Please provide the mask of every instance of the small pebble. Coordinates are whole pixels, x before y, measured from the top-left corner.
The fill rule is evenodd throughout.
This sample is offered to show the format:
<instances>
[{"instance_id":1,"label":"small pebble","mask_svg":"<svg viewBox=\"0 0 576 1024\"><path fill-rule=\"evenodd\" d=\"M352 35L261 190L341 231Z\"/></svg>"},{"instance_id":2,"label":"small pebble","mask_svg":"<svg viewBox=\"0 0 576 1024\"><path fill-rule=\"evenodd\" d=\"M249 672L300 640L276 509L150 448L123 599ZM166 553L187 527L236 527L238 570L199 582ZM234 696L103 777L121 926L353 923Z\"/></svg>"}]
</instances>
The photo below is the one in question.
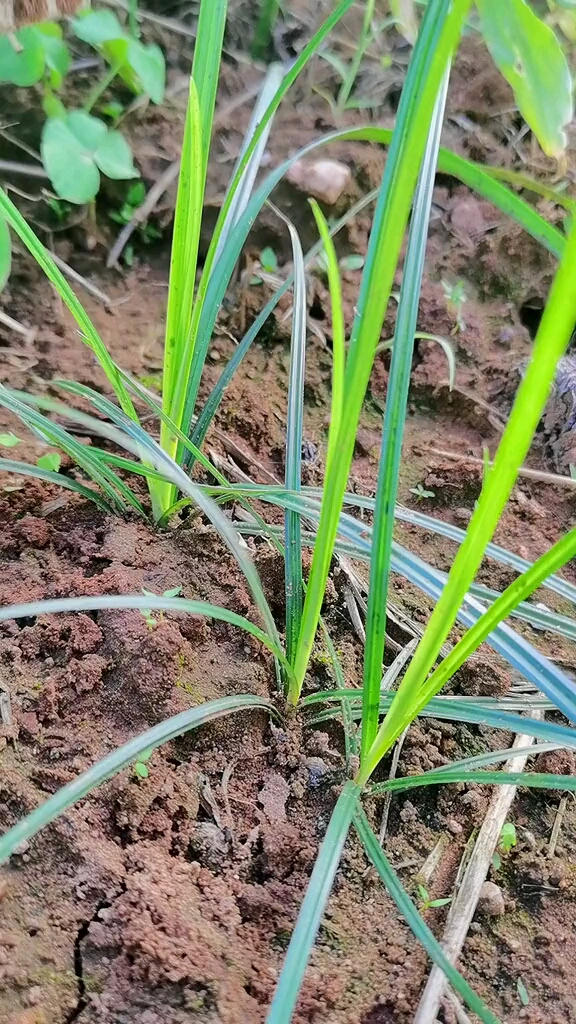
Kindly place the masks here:
<instances>
[{"instance_id":1,"label":"small pebble","mask_svg":"<svg viewBox=\"0 0 576 1024\"><path fill-rule=\"evenodd\" d=\"M335 160L324 159L312 161L297 160L286 174L286 178L294 185L307 194L330 206L334 205L351 183L352 175L349 167L341 162Z\"/></svg>"},{"instance_id":2,"label":"small pebble","mask_svg":"<svg viewBox=\"0 0 576 1024\"><path fill-rule=\"evenodd\" d=\"M462 825L461 825L454 819L449 819L447 822L447 828L453 835L457 835L462 833L463 829Z\"/></svg>"},{"instance_id":3,"label":"small pebble","mask_svg":"<svg viewBox=\"0 0 576 1024\"><path fill-rule=\"evenodd\" d=\"M493 882L485 881L481 888L477 908L479 913L488 916L499 916L505 913L505 903L503 894L501 888Z\"/></svg>"}]
</instances>

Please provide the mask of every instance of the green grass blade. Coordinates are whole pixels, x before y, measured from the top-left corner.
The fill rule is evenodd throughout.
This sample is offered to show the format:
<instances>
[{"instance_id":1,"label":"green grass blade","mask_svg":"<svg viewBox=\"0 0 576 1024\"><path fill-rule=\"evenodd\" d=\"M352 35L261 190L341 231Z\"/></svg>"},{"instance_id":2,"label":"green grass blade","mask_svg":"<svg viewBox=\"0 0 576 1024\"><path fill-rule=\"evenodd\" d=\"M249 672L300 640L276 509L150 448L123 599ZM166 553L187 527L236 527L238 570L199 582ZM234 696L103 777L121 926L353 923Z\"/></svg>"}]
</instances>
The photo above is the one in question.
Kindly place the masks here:
<instances>
[{"instance_id":1,"label":"green grass blade","mask_svg":"<svg viewBox=\"0 0 576 1024\"><path fill-rule=\"evenodd\" d=\"M50 401L34 400L29 396L9 391L0 385L0 404L12 412L37 436L45 442L65 452L102 490L119 511L123 512L131 505L141 515L146 518L145 512L135 496L119 477L93 454L89 446L80 443L62 427L46 417L33 406L51 408Z\"/></svg>"},{"instance_id":2,"label":"green grass blade","mask_svg":"<svg viewBox=\"0 0 576 1024\"><path fill-rule=\"evenodd\" d=\"M339 797L331 816L327 831L319 851L291 939L270 1010L266 1019L266 1024L290 1024L308 961L332 887L352 818L358 802L360 790L354 783L348 781Z\"/></svg>"},{"instance_id":3,"label":"green grass blade","mask_svg":"<svg viewBox=\"0 0 576 1024\"><path fill-rule=\"evenodd\" d=\"M7 472L35 478L57 485L75 492L91 501L104 511L111 513L115 510L112 505L105 501L97 491L84 486L77 481L61 473L42 469L34 465L4 458L0 458L0 470Z\"/></svg>"},{"instance_id":4,"label":"green grass blade","mask_svg":"<svg viewBox=\"0 0 576 1024\"><path fill-rule=\"evenodd\" d=\"M440 0L427 6L409 67L398 110L395 129L374 219L347 360L345 382L346 401L330 475L325 478L324 498L306 596L296 659L294 665L298 687L288 696L292 703L297 702L315 637L338 526L338 522L353 452L358 422L393 282L394 275L435 101L443 74L456 46L469 4L468 0Z\"/></svg>"},{"instance_id":5,"label":"green grass blade","mask_svg":"<svg viewBox=\"0 0 576 1024\"><path fill-rule=\"evenodd\" d=\"M251 148L250 156L233 191L232 198L226 217L219 234L213 262L217 262L226 244L230 231L238 221L247 207L267 144L273 120L272 116L265 120L264 132L259 132L256 146L252 148L251 141L283 81L284 73L282 64L276 63L269 66L240 152L235 171L242 165L246 151ZM233 176L233 182L236 177L236 172Z\"/></svg>"},{"instance_id":6,"label":"green grass blade","mask_svg":"<svg viewBox=\"0 0 576 1024\"><path fill-rule=\"evenodd\" d=\"M59 599L50 599L15 605L0 607L0 621L64 612L73 612L93 610L136 609L152 609L208 616L238 627L249 633L257 639L274 654L290 678L291 669L283 653L280 643L275 641L272 637L249 620L226 608L202 601L174 598L151 594L137 595L106 595L85 597L81 596Z\"/></svg>"},{"instance_id":7,"label":"green grass blade","mask_svg":"<svg viewBox=\"0 0 576 1024\"><path fill-rule=\"evenodd\" d=\"M524 755L528 757L534 757L541 753L563 748L554 743L536 743L526 747L512 747L476 755L456 761L433 770L432 774L441 774L445 772L468 771L506 761L513 757L520 757Z\"/></svg>"},{"instance_id":8,"label":"green grass blade","mask_svg":"<svg viewBox=\"0 0 576 1024\"><path fill-rule=\"evenodd\" d=\"M332 325L332 355L333 361L330 418L326 459L326 473L334 456L334 452L340 426L344 396L344 381L346 353L345 348L345 326L340 272L337 255L328 223L316 200L309 200L320 236L326 258L328 283L331 303Z\"/></svg>"},{"instance_id":9,"label":"green grass blade","mask_svg":"<svg viewBox=\"0 0 576 1024\"><path fill-rule=\"evenodd\" d=\"M302 250L299 237L292 223L280 211L275 210L287 226L290 234L294 268L293 304L286 437L285 466L285 485L288 490L298 492L301 486L301 468L303 432L304 386L307 322L306 277ZM293 661L301 621L303 592L302 565L301 525L299 514L292 510L285 510L285 587L286 609L286 649L289 662Z\"/></svg>"},{"instance_id":10,"label":"green grass blade","mask_svg":"<svg viewBox=\"0 0 576 1024\"><path fill-rule=\"evenodd\" d=\"M226 715L242 710L261 709L275 715L275 710L270 701L252 694L242 694L213 700L179 714L157 725L120 747L58 791L39 807L35 809L0 838L0 864L5 862L22 842L26 841L105 781L135 762L143 752L161 745L193 729Z\"/></svg>"},{"instance_id":11,"label":"green grass blade","mask_svg":"<svg viewBox=\"0 0 576 1024\"><path fill-rule=\"evenodd\" d=\"M517 785L524 787L559 790L570 792L576 791L576 776L545 773L490 771L469 771L458 769L452 770L448 767L441 773L428 772L421 775L392 779L378 785L372 792L376 795L386 792L402 792L423 786L449 784L460 782L484 785L492 784Z\"/></svg>"},{"instance_id":12,"label":"green grass blade","mask_svg":"<svg viewBox=\"0 0 576 1024\"><path fill-rule=\"evenodd\" d=\"M0 187L0 211L48 277L79 326L82 339L92 350L105 373L125 413L137 421L137 416L130 397L123 383L120 373L88 315L49 253L31 229L24 218L2 189Z\"/></svg>"},{"instance_id":13,"label":"green grass blade","mask_svg":"<svg viewBox=\"0 0 576 1024\"><path fill-rule=\"evenodd\" d=\"M502 710L500 705L511 706L500 700L480 699L469 700L463 698L447 697L438 697L432 699L420 713L424 717L488 726L501 730L522 734L529 733L544 742L549 742L572 749L576 749L576 729ZM324 701L339 701L348 700L351 704L351 715L356 720L361 718L361 696L357 690L349 690L326 691L322 696ZM339 709L329 709L315 716L311 724L317 724L338 716ZM381 696L380 707L381 714L385 714L389 709L395 694L385 694ZM551 708L550 702L546 702L542 705L534 697L531 702L535 709L542 706L545 711ZM319 695L315 694L303 699L302 706L317 702ZM515 698L514 703L519 704L519 700Z\"/></svg>"},{"instance_id":14,"label":"green grass blade","mask_svg":"<svg viewBox=\"0 0 576 1024\"><path fill-rule=\"evenodd\" d=\"M201 446L226 388L253 341L282 297L293 284L293 274L291 274L265 305L224 368L220 377L211 392L199 416L191 438L198 448ZM374 189L350 208L329 230L331 238L359 213L377 198L378 190ZM321 238L305 255L304 261L306 268L314 261L323 248L323 242Z\"/></svg>"},{"instance_id":15,"label":"green grass blade","mask_svg":"<svg viewBox=\"0 0 576 1024\"><path fill-rule=\"evenodd\" d=\"M464 541L457 553L447 582L433 611L424 636L415 653L397 693L395 701L361 770L361 779L365 782L381 758L411 719L420 699L420 692L441 648L453 625L510 494L520 468L525 458L548 397L558 361L568 346L576 321L576 229L573 227L567 242L534 343L532 357L520 386L492 467L486 476L483 489L469 525Z\"/></svg>"},{"instance_id":16,"label":"green grass blade","mask_svg":"<svg viewBox=\"0 0 576 1024\"><path fill-rule=\"evenodd\" d=\"M198 94L194 77L190 77L189 96L183 141L174 224L166 321L162 390L162 405L164 413L180 422L186 380L189 372L192 354L186 351L192 313L205 183L201 119ZM161 486L151 488L156 519L175 498L173 487L165 481ZM161 425L161 447L173 457L176 453L178 441L163 418Z\"/></svg>"},{"instance_id":17,"label":"green grass blade","mask_svg":"<svg viewBox=\"0 0 576 1024\"><path fill-rule=\"evenodd\" d=\"M196 400L202 367L220 304L228 286L232 272L248 233L259 211L272 190L292 164L320 146L333 141L346 140L370 141L386 145L392 140L393 131L374 127L366 127L335 132L305 146L271 173L252 198L243 216L230 235L227 247L216 267L207 259L198 292L197 305L199 318L197 330L198 361L191 380L182 427L188 432ZM547 223L527 202L496 181L481 167L441 148L438 160L438 170L453 175L466 183L512 217L556 256L562 253L565 239L561 232ZM365 203L372 201L373 193L365 198ZM212 245L217 245L215 232ZM332 230L337 230L341 222Z\"/></svg>"},{"instance_id":18,"label":"green grass blade","mask_svg":"<svg viewBox=\"0 0 576 1024\"><path fill-rule=\"evenodd\" d=\"M192 74L197 90L199 104L202 160L201 165L201 179L205 182L209 156L222 49L227 11L227 0L201 0L194 50Z\"/></svg>"},{"instance_id":19,"label":"green grass blade","mask_svg":"<svg viewBox=\"0 0 576 1024\"><path fill-rule=\"evenodd\" d=\"M576 527L534 563L530 569L511 584L455 645L450 653L432 673L426 681L420 698L426 703L428 699L436 694L489 635L500 622L504 620L517 605L533 593L547 577L576 556ZM576 708L576 692L574 702Z\"/></svg>"},{"instance_id":20,"label":"green grass blade","mask_svg":"<svg viewBox=\"0 0 576 1024\"><path fill-rule=\"evenodd\" d=\"M446 956L441 946L420 915L390 864L370 826L362 808L357 807L354 818L354 825L365 850L391 897L414 934L434 963L441 968L453 989L484 1024L499 1024L498 1019L485 1005Z\"/></svg>"},{"instance_id":21,"label":"green grass blade","mask_svg":"<svg viewBox=\"0 0 576 1024\"><path fill-rule=\"evenodd\" d=\"M366 625L363 682L364 697L361 748L361 761L365 758L375 738L378 726L380 686L385 643L386 617L394 524L394 510L397 496L402 447L419 304L438 151L445 106L449 74L447 68L437 97L414 199L395 328L383 426L372 539Z\"/></svg>"}]
</instances>

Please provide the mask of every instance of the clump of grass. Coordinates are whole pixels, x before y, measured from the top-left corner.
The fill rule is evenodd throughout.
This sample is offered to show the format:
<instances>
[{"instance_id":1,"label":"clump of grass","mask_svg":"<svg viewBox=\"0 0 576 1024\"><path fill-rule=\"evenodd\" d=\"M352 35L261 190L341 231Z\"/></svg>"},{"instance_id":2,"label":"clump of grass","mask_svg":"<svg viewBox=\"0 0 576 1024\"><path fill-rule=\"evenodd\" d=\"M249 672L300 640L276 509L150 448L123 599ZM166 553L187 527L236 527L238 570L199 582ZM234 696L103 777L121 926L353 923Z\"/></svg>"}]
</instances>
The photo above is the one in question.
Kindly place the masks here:
<instances>
[{"instance_id":1,"label":"clump of grass","mask_svg":"<svg viewBox=\"0 0 576 1024\"><path fill-rule=\"evenodd\" d=\"M274 653L288 703L315 711L314 723L342 714L349 763L356 748L354 721L361 722L360 767L337 801L304 899L267 1021L282 1024L290 1019L351 823L391 895L428 952L472 1011L487 1023L497 1020L447 959L398 880L369 825L361 803L382 793L458 781L505 783L519 780L506 771L482 769L508 757L508 751L491 752L418 776L373 785L372 774L410 723L421 713L526 733L525 705L502 700L469 702L437 695L479 645L486 640L545 695L544 708L555 708L576 722L576 700L570 679L504 622L511 613L573 637L574 621L527 605L527 598L544 583L576 604L576 588L553 575L576 553L576 529L562 538L532 566L490 542L530 444L576 320L576 228L566 237L492 174L439 148L449 68L470 6L468 0L439 0L426 8L411 59L393 133L378 128L348 129L328 138L357 138L391 145L380 190L350 340L345 342L339 269L329 227L319 207L313 204L330 290L334 336L332 407L323 490L315 493L300 485L306 338L305 264L318 250L304 258L296 231L288 221L295 273L270 300L237 349L202 410L197 408L199 384L218 309L253 220L291 161L284 162L251 194L262 144L283 95L353 0L341 2L278 83L278 69L270 70L256 117L232 180L203 269L197 282L199 234L226 9L225 0L202 0L190 91L172 251L161 406L115 365L86 314L33 233L5 195L0 192L0 209L56 285L105 371L118 403L73 382L60 382L65 393L90 400L99 420L51 400L0 389L0 401L43 441L68 454L84 474L82 482L49 469L2 458L0 467L65 485L110 511L150 513L124 479L127 473L138 473L148 481L153 519L162 524L190 501L213 522L246 576L262 621L262 627L226 609L172 594L68 598L0 608L0 621L45 613L106 608L139 608L153 624L155 610L209 615L248 631ZM561 259L525 375L466 534L395 506L411 363L435 169L456 175L500 206ZM231 486L202 453L202 445L226 385L275 304L292 284L294 304L288 398L285 486ZM154 748L214 717L252 706L275 712L270 702L248 694L206 703L145 732L65 787L15 826L0 840L0 860L116 771L144 763ZM394 337L376 497L374 501L345 494L357 428L410 212L410 230ZM363 690L349 688L321 613L332 556L342 552L370 562ZM381 689L390 572L401 572L436 601L433 613L395 692ZM286 621L284 642L238 527L225 516L219 504L234 497L253 515L246 529L269 538L285 556ZM448 532L461 543L447 577L393 543L394 515L410 515L421 525ZM338 688L302 697L307 670L320 625ZM520 575L501 595L475 588L474 578L486 553L520 569ZM573 727L529 718L531 733L548 744L576 747ZM85 422L129 456L81 445L59 421ZM535 787L576 790L576 779L528 772L520 780ZM276 531L251 509L255 498L284 508L284 531ZM160 442L143 429L136 409L143 401L160 419ZM341 510L349 499L374 510L372 527ZM302 578L302 545L313 545L313 558L305 593ZM457 619L468 628L446 657L444 645ZM198 462L217 484L192 483L188 470ZM489 16L490 2L482 0L482 18Z\"/></svg>"}]
</instances>

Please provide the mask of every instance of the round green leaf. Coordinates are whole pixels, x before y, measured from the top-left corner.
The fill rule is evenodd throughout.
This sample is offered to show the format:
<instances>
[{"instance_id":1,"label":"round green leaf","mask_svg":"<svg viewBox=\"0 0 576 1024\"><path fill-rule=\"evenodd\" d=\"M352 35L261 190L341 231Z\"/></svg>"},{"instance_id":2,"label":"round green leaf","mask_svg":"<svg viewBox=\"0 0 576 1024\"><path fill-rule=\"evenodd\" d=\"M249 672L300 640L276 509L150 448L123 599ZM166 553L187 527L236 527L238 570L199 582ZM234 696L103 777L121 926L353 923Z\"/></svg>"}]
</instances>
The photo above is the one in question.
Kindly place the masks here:
<instances>
[{"instance_id":1,"label":"round green leaf","mask_svg":"<svg viewBox=\"0 0 576 1024\"><path fill-rule=\"evenodd\" d=\"M20 86L29 86L34 84L42 78L45 66L45 57L38 33L31 27L26 27L15 35L17 47L14 46L11 37L5 35L0 37L0 82L7 82Z\"/></svg>"},{"instance_id":2,"label":"round green leaf","mask_svg":"<svg viewBox=\"0 0 576 1024\"><path fill-rule=\"evenodd\" d=\"M50 85L56 89L60 88L62 81L69 69L71 61L70 51L62 38L62 31L59 25L49 22L34 27L44 51L46 65L50 72Z\"/></svg>"},{"instance_id":3,"label":"round green leaf","mask_svg":"<svg viewBox=\"0 0 576 1024\"><path fill-rule=\"evenodd\" d=\"M107 41L124 37L124 31L117 17L112 11L102 9L97 11L89 11L72 20L72 27L77 37L93 46L98 46Z\"/></svg>"},{"instance_id":4,"label":"round green leaf","mask_svg":"<svg viewBox=\"0 0 576 1024\"><path fill-rule=\"evenodd\" d=\"M119 131L109 130L100 144L94 156L95 163L107 177L115 179L126 179L138 177L139 173L134 166L132 153L128 144Z\"/></svg>"},{"instance_id":5,"label":"round green leaf","mask_svg":"<svg viewBox=\"0 0 576 1024\"><path fill-rule=\"evenodd\" d=\"M539 19L523 0L477 0L482 33L494 61L513 89L520 113L533 131L545 153L550 156L558 157L566 147L565 127L573 117L572 83L568 64L553 30Z\"/></svg>"},{"instance_id":6,"label":"round green leaf","mask_svg":"<svg viewBox=\"0 0 576 1024\"><path fill-rule=\"evenodd\" d=\"M128 45L127 60L138 79L143 92L148 94L154 103L161 103L164 97L165 79L165 63L163 54L160 48L154 44L146 46L136 40L130 40Z\"/></svg>"},{"instance_id":7,"label":"round green leaf","mask_svg":"<svg viewBox=\"0 0 576 1024\"><path fill-rule=\"evenodd\" d=\"M9 276L11 268L11 242L10 235L7 223L3 216L0 215L0 291L4 288Z\"/></svg>"},{"instance_id":8,"label":"round green leaf","mask_svg":"<svg viewBox=\"0 0 576 1024\"><path fill-rule=\"evenodd\" d=\"M43 162L55 192L62 198L74 203L82 204L90 201L96 196L100 183L100 174L94 162L92 151L83 145L76 135L70 128L68 122L70 115L66 119L50 118L46 121L42 131L41 152Z\"/></svg>"},{"instance_id":9,"label":"round green leaf","mask_svg":"<svg viewBox=\"0 0 576 1024\"><path fill-rule=\"evenodd\" d=\"M67 114L66 121L70 130L83 147L94 154L105 138L107 133L107 128L104 122L82 110L72 110Z\"/></svg>"}]
</instances>

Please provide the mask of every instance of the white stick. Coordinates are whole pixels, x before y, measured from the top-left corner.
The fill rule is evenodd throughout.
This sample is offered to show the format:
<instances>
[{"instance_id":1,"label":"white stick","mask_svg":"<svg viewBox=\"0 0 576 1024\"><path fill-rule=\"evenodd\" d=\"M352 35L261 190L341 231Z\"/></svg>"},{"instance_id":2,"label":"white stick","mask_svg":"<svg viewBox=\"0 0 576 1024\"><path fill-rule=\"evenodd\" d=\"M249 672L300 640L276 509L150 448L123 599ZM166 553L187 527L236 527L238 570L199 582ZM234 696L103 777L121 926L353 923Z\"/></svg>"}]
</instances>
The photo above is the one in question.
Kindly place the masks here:
<instances>
[{"instance_id":1,"label":"white stick","mask_svg":"<svg viewBox=\"0 0 576 1024\"><path fill-rule=\"evenodd\" d=\"M499 785L495 790L460 887L450 907L441 946L452 964L458 959L468 932L478 901L481 888L486 878L502 827L505 822L517 789L515 785ZM446 978L441 969L434 965L431 971L412 1024L435 1024L441 1001L446 989ZM528 754L509 759L505 765L505 772L523 772ZM516 736L513 747L517 748L526 747L533 743L533 737L529 735Z\"/></svg>"}]
</instances>

